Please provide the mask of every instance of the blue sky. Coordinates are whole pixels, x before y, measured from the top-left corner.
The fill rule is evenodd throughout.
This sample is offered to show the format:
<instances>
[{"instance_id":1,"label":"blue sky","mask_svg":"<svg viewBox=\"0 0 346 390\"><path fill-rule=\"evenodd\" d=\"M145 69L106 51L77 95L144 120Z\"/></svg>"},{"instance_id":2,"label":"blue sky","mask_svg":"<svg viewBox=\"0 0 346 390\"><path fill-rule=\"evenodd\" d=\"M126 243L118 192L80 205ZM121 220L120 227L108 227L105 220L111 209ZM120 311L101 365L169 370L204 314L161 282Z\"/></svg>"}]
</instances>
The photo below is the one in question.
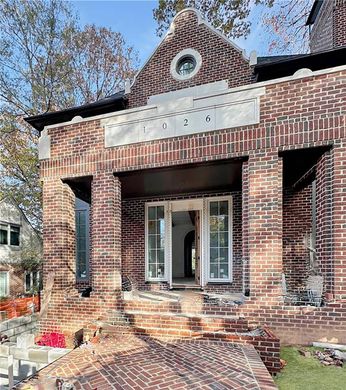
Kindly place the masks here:
<instances>
[{"instance_id":1,"label":"blue sky","mask_svg":"<svg viewBox=\"0 0 346 390\"><path fill-rule=\"evenodd\" d=\"M133 45L139 54L141 64L143 64L154 50L160 40L156 35L156 28L157 24L153 18L153 10L158 2L146 0L138 1L126 0L128 1L110 0L106 1L100 0L73 0L72 3L77 10L79 15L81 24L93 23L100 26L110 27L115 31L121 32L124 36L128 44ZM262 25L258 22L253 24L252 32L246 40L242 39L235 42L246 51L248 55L251 50L255 50L260 54L265 54L265 49L266 45L261 37ZM252 19L258 21L260 9L256 8L256 14L252 15Z\"/></svg>"}]
</instances>

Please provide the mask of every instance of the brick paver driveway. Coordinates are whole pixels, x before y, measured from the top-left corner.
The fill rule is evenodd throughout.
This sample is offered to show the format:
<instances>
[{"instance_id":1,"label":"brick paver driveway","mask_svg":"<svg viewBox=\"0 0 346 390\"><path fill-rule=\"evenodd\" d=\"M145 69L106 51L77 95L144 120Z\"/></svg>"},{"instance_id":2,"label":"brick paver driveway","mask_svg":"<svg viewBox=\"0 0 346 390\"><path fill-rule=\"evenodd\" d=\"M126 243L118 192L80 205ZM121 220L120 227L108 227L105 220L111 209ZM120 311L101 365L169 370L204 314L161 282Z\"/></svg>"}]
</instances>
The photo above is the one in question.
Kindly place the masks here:
<instances>
[{"instance_id":1,"label":"brick paver driveway","mask_svg":"<svg viewBox=\"0 0 346 390\"><path fill-rule=\"evenodd\" d=\"M25 384L20 385L17 389L41 389L48 390L56 388L55 383L58 377L74 385L76 389L90 390L127 389L150 389L154 390L165 389L169 390L188 389L211 389L215 390L230 389L276 389L271 377L265 368L257 353L252 346L242 345L206 340L167 340L136 336L132 334L121 334L101 339L100 343L86 348L79 348L42 370Z\"/></svg>"}]
</instances>

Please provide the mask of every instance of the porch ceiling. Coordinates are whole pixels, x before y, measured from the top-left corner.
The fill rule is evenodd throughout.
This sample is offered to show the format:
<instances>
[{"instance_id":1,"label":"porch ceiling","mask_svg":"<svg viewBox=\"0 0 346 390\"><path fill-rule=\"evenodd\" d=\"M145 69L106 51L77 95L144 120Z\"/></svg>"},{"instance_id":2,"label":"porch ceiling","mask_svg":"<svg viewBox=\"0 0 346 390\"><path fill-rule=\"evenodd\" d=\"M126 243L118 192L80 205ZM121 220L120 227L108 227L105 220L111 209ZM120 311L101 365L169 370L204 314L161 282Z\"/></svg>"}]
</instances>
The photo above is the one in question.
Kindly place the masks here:
<instances>
[{"instance_id":1,"label":"porch ceiling","mask_svg":"<svg viewBox=\"0 0 346 390\"><path fill-rule=\"evenodd\" d=\"M225 160L215 163L193 164L163 168L157 168L116 174L120 177L122 185L122 198L133 198L154 197L166 195L211 192L221 192L226 191L241 190L242 160L239 159L235 160Z\"/></svg>"},{"instance_id":2,"label":"porch ceiling","mask_svg":"<svg viewBox=\"0 0 346 390\"><path fill-rule=\"evenodd\" d=\"M296 185L301 182L302 183L307 179L311 178L314 172L314 167L318 161L326 151L330 149L330 146L323 146L319 147L314 147L310 148L293 150L285 151L280 152L280 155L283 159L283 186L292 186Z\"/></svg>"}]
</instances>

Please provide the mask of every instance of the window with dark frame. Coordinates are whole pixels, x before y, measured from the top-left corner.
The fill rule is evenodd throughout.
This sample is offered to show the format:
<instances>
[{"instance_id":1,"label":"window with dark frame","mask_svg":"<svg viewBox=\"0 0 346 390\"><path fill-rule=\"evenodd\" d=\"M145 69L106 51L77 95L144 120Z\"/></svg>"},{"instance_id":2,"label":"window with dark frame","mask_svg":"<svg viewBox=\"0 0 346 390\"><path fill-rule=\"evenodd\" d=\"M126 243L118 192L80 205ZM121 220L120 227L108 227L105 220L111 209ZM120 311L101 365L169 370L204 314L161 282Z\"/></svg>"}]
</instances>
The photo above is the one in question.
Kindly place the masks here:
<instances>
[{"instance_id":1,"label":"window with dark frame","mask_svg":"<svg viewBox=\"0 0 346 390\"><path fill-rule=\"evenodd\" d=\"M179 60L177 66L177 73L182 76L186 76L192 73L196 67L196 61L194 57L190 56L185 56Z\"/></svg>"},{"instance_id":2,"label":"window with dark frame","mask_svg":"<svg viewBox=\"0 0 346 390\"><path fill-rule=\"evenodd\" d=\"M20 246L20 227L11 225L10 228L10 245L15 246Z\"/></svg>"},{"instance_id":3,"label":"window with dark frame","mask_svg":"<svg viewBox=\"0 0 346 390\"><path fill-rule=\"evenodd\" d=\"M0 244L3 245L7 245L8 243L8 226L4 224L0 224Z\"/></svg>"},{"instance_id":4,"label":"window with dark frame","mask_svg":"<svg viewBox=\"0 0 346 390\"><path fill-rule=\"evenodd\" d=\"M25 275L25 292L28 293L32 293L37 292L39 291L41 287L40 278L40 271L30 271L32 272L27 272Z\"/></svg>"},{"instance_id":5,"label":"window with dark frame","mask_svg":"<svg viewBox=\"0 0 346 390\"><path fill-rule=\"evenodd\" d=\"M75 221L76 257L76 280L87 280L89 277L89 259L90 255L89 234L90 236L89 223L90 207L88 203L85 202L80 199L76 198L75 215Z\"/></svg>"}]
</instances>

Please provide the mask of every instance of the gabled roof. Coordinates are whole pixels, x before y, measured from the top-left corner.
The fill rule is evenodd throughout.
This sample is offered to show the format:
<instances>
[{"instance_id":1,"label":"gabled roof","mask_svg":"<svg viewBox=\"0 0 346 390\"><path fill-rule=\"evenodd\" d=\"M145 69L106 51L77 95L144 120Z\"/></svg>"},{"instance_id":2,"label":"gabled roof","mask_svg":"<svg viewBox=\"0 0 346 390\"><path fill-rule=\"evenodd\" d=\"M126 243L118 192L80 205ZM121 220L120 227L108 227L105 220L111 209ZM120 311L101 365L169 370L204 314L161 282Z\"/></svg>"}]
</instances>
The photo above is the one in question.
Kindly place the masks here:
<instances>
[{"instance_id":1,"label":"gabled roof","mask_svg":"<svg viewBox=\"0 0 346 390\"><path fill-rule=\"evenodd\" d=\"M0 203L5 203L13 205L20 213L23 217L24 219L31 228L32 230L37 236L41 241L42 239L42 238L38 232L32 225L21 208L19 207L17 203L12 196L8 195L1 197L0 199ZM5 221L10 223L12 221Z\"/></svg>"},{"instance_id":2,"label":"gabled roof","mask_svg":"<svg viewBox=\"0 0 346 390\"><path fill-rule=\"evenodd\" d=\"M131 88L135 83L137 78L142 71L150 61L167 38L174 34L175 30L175 24L177 19L183 14L187 12L193 12L197 16L198 24L204 24L210 31L218 36L240 53L241 53L245 61L249 61L249 59L246 55L244 50L242 49L232 41L226 37L223 33L215 28L209 23L204 19L198 10L194 8L189 7L185 8L177 13L172 20L170 26L168 30L164 36L151 54L136 74L131 84Z\"/></svg>"},{"instance_id":3,"label":"gabled roof","mask_svg":"<svg viewBox=\"0 0 346 390\"><path fill-rule=\"evenodd\" d=\"M24 118L24 120L38 130L41 131L47 126L71 121L76 116L82 116L80 117L85 118L108 113L118 111L126 108L127 99L124 90L115 94L95 102L54 112L49 112L42 114ZM196 14L199 24L205 24L212 32L220 37L224 40L242 55L246 61L250 60L246 56L244 51L219 31L204 20L196 9L192 8L186 8L176 14L171 23L168 31L156 48L136 74L132 82L132 86L136 81L136 79L141 72L167 38L173 34L175 29L175 23L177 18L184 13L189 12L193 12Z\"/></svg>"}]
</instances>

